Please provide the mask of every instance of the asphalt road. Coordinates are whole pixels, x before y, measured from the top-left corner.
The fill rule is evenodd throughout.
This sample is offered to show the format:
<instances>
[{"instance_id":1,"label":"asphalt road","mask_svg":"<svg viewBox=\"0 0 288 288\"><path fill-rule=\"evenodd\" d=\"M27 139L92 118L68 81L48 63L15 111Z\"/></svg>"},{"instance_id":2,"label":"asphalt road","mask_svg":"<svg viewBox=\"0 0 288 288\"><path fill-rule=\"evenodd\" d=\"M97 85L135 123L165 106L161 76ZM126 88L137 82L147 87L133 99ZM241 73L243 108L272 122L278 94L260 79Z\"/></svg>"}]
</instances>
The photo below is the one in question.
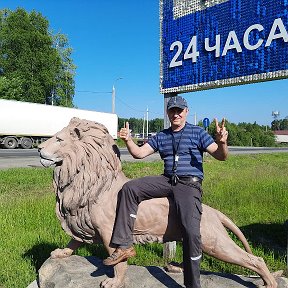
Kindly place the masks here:
<instances>
[{"instance_id":1,"label":"asphalt road","mask_svg":"<svg viewBox=\"0 0 288 288\"><path fill-rule=\"evenodd\" d=\"M39 153L37 149L31 149L27 150L23 149L0 149L0 169L4 169L22 167L42 167L40 160ZM122 148L124 149L120 149L121 155L121 161L144 161L135 159L131 156L127 150L128 149ZM145 161L152 161L160 160L160 156L156 153L146 158L145 159Z\"/></svg>"},{"instance_id":2,"label":"asphalt road","mask_svg":"<svg viewBox=\"0 0 288 288\"><path fill-rule=\"evenodd\" d=\"M37 149L23 150L25 149L0 149L0 169L4 169L20 167L42 167L40 160L39 153ZM288 148L281 148L259 147L229 147L229 154L248 154L267 153L288 152ZM153 161L160 160L160 157L158 153L156 153L142 160L138 160L133 158L129 153L126 148L120 148L121 156L121 161Z\"/></svg>"}]
</instances>

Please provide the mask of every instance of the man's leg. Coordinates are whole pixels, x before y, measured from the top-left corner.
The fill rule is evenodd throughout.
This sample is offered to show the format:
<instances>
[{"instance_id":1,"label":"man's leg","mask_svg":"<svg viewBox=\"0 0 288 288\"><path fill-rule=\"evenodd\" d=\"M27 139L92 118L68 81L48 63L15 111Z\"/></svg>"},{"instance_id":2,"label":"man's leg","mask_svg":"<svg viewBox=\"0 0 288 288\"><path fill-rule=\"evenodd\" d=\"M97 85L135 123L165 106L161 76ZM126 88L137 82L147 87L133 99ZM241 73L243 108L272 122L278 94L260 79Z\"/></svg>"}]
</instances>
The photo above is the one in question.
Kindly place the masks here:
<instances>
[{"instance_id":1,"label":"man's leg","mask_svg":"<svg viewBox=\"0 0 288 288\"><path fill-rule=\"evenodd\" d=\"M156 198L166 197L172 193L171 185L169 182L169 178L162 176L149 176L132 180L123 185L122 189L119 193L118 204L115 223L111 243L119 247L115 251L111 256L104 260L104 265L113 265L123 260L118 261L121 257L122 253L125 259L130 257L124 255L126 252L130 255L134 254L135 251L130 249L133 243L133 235L132 235L134 224L136 218L138 207L141 201Z\"/></svg>"},{"instance_id":2,"label":"man's leg","mask_svg":"<svg viewBox=\"0 0 288 288\"><path fill-rule=\"evenodd\" d=\"M201 288L200 279L200 266L202 255L201 243L200 228L200 223L202 211L201 200L202 189L201 188L201 184L196 183L192 187L178 183L174 188L173 192L177 210L179 216L182 224L183 248L183 259L184 279L184 283L185 287L190 288Z\"/></svg>"}]
</instances>

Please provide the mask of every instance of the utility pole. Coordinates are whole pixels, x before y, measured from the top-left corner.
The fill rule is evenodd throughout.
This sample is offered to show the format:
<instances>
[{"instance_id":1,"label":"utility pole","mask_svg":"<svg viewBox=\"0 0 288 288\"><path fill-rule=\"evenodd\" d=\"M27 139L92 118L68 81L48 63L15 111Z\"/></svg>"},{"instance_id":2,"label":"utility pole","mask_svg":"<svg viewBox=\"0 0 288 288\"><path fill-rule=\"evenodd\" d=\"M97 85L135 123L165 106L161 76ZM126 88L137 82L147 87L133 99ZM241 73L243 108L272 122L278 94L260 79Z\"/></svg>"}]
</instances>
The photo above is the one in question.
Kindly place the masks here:
<instances>
[{"instance_id":1,"label":"utility pole","mask_svg":"<svg viewBox=\"0 0 288 288\"><path fill-rule=\"evenodd\" d=\"M142 137L144 140L145 136L145 112L144 115L143 120L143 124Z\"/></svg>"},{"instance_id":2,"label":"utility pole","mask_svg":"<svg viewBox=\"0 0 288 288\"><path fill-rule=\"evenodd\" d=\"M115 113L115 87L113 83L112 90L112 113Z\"/></svg>"},{"instance_id":3,"label":"utility pole","mask_svg":"<svg viewBox=\"0 0 288 288\"><path fill-rule=\"evenodd\" d=\"M114 83L112 87L112 113L115 113L115 100L116 92L115 85L117 81L122 79L124 78L121 77L117 78L114 82Z\"/></svg>"},{"instance_id":4,"label":"utility pole","mask_svg":"<svg viewBox=\"0 0 288 288\"><path fill-rule=\"evenodd\" d=\"M54 103L54 89L53 87L51 98L51 104L53 107Z\"/></svg>"},{"instance_id":5,"label":"utility pole","mask_svg":"<svg viewBox=\"0 0 288 288\"><path fill-rule=\"evenodd\" d=\"M147 126L147 130L146 128L147 132L146 130L147 136L148 139L148 125L149 127L148 118L149 120L148 115L148 105L147 107L147 113L146 111L147 118L146 116L147 124L146 122Z\"/></svg>"}]
</instances>

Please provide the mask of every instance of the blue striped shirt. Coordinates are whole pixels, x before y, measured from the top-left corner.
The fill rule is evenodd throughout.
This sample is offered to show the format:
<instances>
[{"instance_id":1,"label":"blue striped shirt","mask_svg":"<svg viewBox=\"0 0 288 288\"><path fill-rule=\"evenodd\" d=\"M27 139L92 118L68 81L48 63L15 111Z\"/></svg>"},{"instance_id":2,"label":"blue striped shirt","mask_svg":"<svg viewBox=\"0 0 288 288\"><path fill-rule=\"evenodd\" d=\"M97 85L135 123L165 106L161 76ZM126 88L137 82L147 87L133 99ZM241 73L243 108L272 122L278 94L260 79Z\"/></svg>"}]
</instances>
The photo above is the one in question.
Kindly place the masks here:
<instances>
[{"instance_id":1,"label":"blue striped shirt","mask_svg":"<svg viewBox=\"0 0 288 288\"><path fill-rule=\"evenodd\" d=\"M176 148L181 138L177 153L179 157L176 174L179 176L196 176L202 179L204 178L203 171L203 152L205 152L207 147L213 143L214 139L201 127L186 123L185 127L181 131L173 132L172 131L171 127L167 129L164 129L148 140L148 144L153 148L155 152L158 151L160 155L162 160L164 160L164 174L170 176L172 175L173 163L174 159L173 146L173 139L172 132L175 140Z\"/></svg>"}]
</instances>

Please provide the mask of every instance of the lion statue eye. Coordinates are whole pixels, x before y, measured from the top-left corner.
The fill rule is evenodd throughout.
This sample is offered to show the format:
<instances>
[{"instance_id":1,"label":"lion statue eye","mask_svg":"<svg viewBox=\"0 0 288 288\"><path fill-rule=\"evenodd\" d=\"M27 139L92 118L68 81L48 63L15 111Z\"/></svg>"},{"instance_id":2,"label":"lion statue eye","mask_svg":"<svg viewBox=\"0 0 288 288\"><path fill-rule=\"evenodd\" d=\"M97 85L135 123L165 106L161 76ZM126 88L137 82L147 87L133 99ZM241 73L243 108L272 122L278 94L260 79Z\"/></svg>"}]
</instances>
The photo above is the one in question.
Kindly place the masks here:
<instances>
[{"instance_id":1,"label":"lion statue eye","mask_svg":"<svg viewBox=\"0 0 288 288\"><path fill-rule=\"evenodd\" d=\"M56 137L56 141L58 142L62 142L64 140L60 139L62 138Z\"/></svg>"}]
</instances>

